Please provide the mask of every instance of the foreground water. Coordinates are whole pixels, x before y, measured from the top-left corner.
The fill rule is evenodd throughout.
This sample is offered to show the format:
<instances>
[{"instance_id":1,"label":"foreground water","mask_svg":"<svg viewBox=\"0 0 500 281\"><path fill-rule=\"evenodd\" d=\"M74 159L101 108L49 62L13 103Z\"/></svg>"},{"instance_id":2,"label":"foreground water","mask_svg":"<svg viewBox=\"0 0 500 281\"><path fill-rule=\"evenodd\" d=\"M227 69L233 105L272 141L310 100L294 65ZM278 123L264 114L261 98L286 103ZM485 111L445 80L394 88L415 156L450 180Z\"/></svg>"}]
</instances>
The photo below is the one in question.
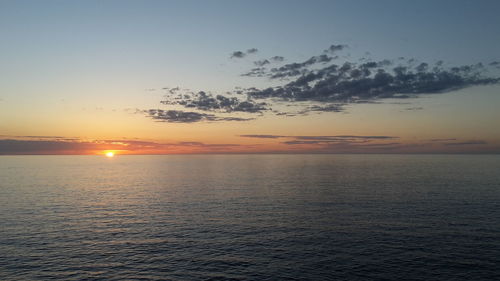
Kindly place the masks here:
<instances>
[{"instance_id":1,"label":"foreground water","mask_svg":"<svg viewBox=\"0 0 500 281\"><path fill-rule=\"evenodd\" d=\"M500 276L500 155L287 155L207 155L203 156L119 156L112 158L92 156L0 156L0 280L327 280L332 279L365 280L492 280Z\"/></svg>"}]
</instances>

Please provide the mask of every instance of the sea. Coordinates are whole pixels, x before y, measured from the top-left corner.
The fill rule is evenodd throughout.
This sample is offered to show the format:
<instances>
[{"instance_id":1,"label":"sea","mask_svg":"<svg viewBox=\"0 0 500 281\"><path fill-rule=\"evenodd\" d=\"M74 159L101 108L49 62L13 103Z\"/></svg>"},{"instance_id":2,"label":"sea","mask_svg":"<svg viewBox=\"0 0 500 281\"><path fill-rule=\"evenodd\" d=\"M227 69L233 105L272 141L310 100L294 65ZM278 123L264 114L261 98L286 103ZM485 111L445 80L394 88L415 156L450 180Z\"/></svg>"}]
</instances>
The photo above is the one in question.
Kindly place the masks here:
<instances>
[{"instance_id":1,"label":"sea","mask_svg":"<svg viewBox=\"0 0 500 281\"><path fill-rule=\"evenodd\" d=\"M268 155L211 155L93 156L0 156L0 280L500 280L500 155Z\"/></svg>"}]
</instances>

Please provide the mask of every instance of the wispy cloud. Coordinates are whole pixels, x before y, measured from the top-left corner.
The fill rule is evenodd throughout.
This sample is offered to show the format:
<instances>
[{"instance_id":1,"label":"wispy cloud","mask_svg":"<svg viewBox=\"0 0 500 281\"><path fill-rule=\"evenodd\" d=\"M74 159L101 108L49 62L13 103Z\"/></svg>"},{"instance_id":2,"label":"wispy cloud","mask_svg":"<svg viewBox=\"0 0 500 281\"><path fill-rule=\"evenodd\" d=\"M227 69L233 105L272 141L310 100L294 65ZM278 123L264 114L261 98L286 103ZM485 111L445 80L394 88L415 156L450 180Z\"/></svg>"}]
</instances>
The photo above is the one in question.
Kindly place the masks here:
<instances>
[{"instance_id":1,"label":"wispy cloud","mask_svg":"<svg viewBox=\"0 0 500 281\"><path fill-rule=\"evenodd\" d=\"M386 142L384 141L399 139L399 137L391 136L377 136L339 135L317 136L312 136L308 135L300 136L270 135L262 134L252 134L248 135L240 135L240 137L248 138L271 139L287 139L280 143L289 146L300 146L307 145L311 150L311 146L315 149L323 149L328 150L333 147L352 148L354 147L359 148L361 144L364 147L384 147L398 145L401 143L397 142Z\"/></svg>"},{"instance_id":2,"label":"wispy cloud","mask_svg":"<svg viewBox=\"0 0 500 281\"><path fill-rule=\"evenodd\" d=\"M435 142L445 142L458 140L455 138L441 138L439 139L431 139L428 141Z\"/></svg>"},{"instance_id":3,"label":"wispy cloud","mask_svg":"<svg viewBox=\"0 0 500 281\"><path fill-rule=\"evenodd\" d=\"M422 107L407 107L409 108L404 108L404 110L409 111L417 111L425 109Z\"/></svg>"},{"instance_id":4,"label":"wispy cloud","mask_svg":"<svg viewBox=\"0 0 500 281\"><path fill-rule=\"evenodd\" d=\"M276 135L272 135L258 134L257 135L253 134L249 134L247 135L240 135L240 137L253 138L273 139L282 138L286 138L287 136Z\"/></svg>"},{"instance_id":5,"label":"wispy cloud","mask_svg":"<svg viewBox=\"0 0 500 281\"><path fill-rule=\"evenodd\" d=\"M256 134L250 134L248 135L240 135L240 137L255 138L289 138L301 140L316 140L325 141L336 140L334 141L343 140L367 139L395 139L400 138L395 136L375 136L341 135L318 136L292 136L278 135Z\"/></svg>"},{"instance_id":6,"label":"wispy cloud","mask_svg":"<svg viewBox=\"0 0 500 281\"><path fill-rule=\"evenodd\" d=\"M296 136L272 134L246 134L238 136L245 138L250 138L266 140L266 143L273 142L284 146L286 151L320 153L458 153L500 153L500 145L489 144L483 140L476 140L462 141L455 138L423 140L404 140L397 136L377 135L296 135Z\"/></svg>"}]
</instances>

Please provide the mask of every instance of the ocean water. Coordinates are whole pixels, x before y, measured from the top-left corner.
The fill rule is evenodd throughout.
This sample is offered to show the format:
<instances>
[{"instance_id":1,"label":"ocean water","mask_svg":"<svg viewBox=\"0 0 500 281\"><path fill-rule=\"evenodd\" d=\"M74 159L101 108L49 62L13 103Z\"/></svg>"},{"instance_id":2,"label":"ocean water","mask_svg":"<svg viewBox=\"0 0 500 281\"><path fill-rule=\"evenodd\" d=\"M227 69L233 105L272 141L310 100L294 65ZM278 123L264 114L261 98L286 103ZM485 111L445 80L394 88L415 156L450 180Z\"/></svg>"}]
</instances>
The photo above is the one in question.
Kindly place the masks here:
<instances>
[{"instance_id":1,"label":"ocean water","mask_svg":"<svg viewBox=\"0 0 500 281\"><path fill-rule=\"evenodd\" d=\"M190 155L186 156L116 156L112 158L97 156L0 156L0 280L449 280L500 280L500 155Z\"/></svg>"}]
</instances>

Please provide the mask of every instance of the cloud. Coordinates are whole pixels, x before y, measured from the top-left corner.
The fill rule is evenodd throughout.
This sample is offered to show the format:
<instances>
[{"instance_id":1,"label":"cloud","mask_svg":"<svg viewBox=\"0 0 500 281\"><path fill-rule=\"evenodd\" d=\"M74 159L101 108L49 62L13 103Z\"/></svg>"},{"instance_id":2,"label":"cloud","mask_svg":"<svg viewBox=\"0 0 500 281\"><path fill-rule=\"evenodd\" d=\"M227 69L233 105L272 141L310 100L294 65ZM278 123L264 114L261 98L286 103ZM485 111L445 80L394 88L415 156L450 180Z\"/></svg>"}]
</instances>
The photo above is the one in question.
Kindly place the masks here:
<instances>
[{"instance_id":1,"label":"cloud","mask_svg":"<svg viewBox=\"0 0 500 281\"><path fill-rule=\"evenodd\" d=\"M250 54L254 54L258 53L258 49L256 48L251 48L246 51L247 52L239 51L235 51L231 53L230 58L243 58L247 55Z\"/></svg>"},{"instance_id":2,"label":"cloud","mask_svg":"<svg viewBox=\"0 0 500 281\"><path fill-rule=\"evenodd\" d=\"M11 138L7 139L0 139L0 154L82 154L95 153L96 151L109 150L123 150L134 151L161 147L161 145L154 142L127 140L103 140L91 141L79 139L62 138L60 139L52 139L44 137L35 140L29 136L20 136L16 139Z\"/></svg>"},{"instance_id":3,"label":"cloud","mask_svg":"<svg viewBox=\"0 0 500 281\"><path fill-rule=\"evenodd\" d=\"M371 140L390 140L397 139L400 137L392 136L369 136L347 135L338 135L316 136L311 136L307 135L299 136L274 135L263 134L249 134L245 135L240 135L240 137L253 138L273 139L282 138L287 138L292 139L295 141L303 141L328 142L350 141Z\"/></svg>"},{"instance_id":4,"label":"cloud","mask_svg":"<svg viewBox=\"0 0 500 281\"><path fill-rule=\"evenodd\" d=\"M400 138L393 136L367 136L345 135L335 135L331 136L289 136L290 140L280 142L287 146L305 149L312 151L327 153L347 153L376 152L382 149L387 150L393 150L405 146L400 142L393 141Z\"/></svg>"},{"instance_id":5,"label":"cloud","mask_svg":"<svg viewBox=\"0 0 500 281\"><path fill-rule=\"evenodd\" d=\"M415 111L422 110L425 108L421 107L408 107L410 108L406 108L403 110L410 111Z\"/></svg>"},{"instance_id":6,"label":"cloud","mask_svg":"<svg viewBox=\"0 0 500 281\"><path fill-rule=\"evenodd\" d=\"M247 54L254 54L258 52L258 49L256 48L251 48L247 50Z\"/></svg>"},{"instance_id":7,"label":"cloud","mask_svg":"<svg viewBox=\"0 0 500 281\"><path fill-rule=\"evenodd\" d=\"M476 145L483 145L488 144L486 141L482 140L474 140L462 141L458 141L458 139L454 138L441 138L437 139L429 139L428 141L441 144L445 146L457 146Z\"/></svg>"},{"instance_id":8,"label":"cloud","mask_svg":"<svg viewBox=\"0 0 500 281\"><path fill-rule=\"evenodd\" d=\"M61 136L15 136L18 137L33 139L65 139L65 137Z\"/></svg>"},{"instance_id":9,"label":"cloud","mask_svg":"<svg viewBox=\"0 0 500 281\"><path fill-rule=\"evenodd\" d=\"M325 53L330 52L328 53L332 53L336 52L341 51L348 47L347 45L339 44L338 45L332 44L329 48L324 51Z\"/></svg>"},{"instance_id":10,"label":"cloud","mask_svg":"<svg viewBox=\"0 0 500 281\"><path fill-rule=\"evenodd\" d=\"M278 68L272 68L268 74L268 77L272 79L281 78L291 77L296 76L307 73L307 67L318 63L322 63L324 64L329 62L334 58L324 54L318 56L314 56L305 61L298 63L294 63L286 64Z\"/></svg>"},{"instance_id":11,"label":"cloud","mask_svg":"<svg viewBox=\"0 0 500 281\"><path fill-rule=\"evenodd\" d=\"M266 64L270 64L270 61L266 59L264 59L262 60L254 61L254 64L257 66L261 66L259 67L266 65Z\"/></svg>"},{"instance_id":12,"label":"cloud","mask_svg":"<svg viewBox=\"0 0 500 281\"><path fill-rule=\"evenodd\" d=\"M455 138L443 138L439 139L431 139L428 141L435 142L441 142L454 141L458 139Z\"/></svg>"},{"instance_id":13,"label":"cloud","mask_svg":"<svg viewBox=\"0 0 500 281\"><path fill-rule=\"evenodd\" d=\"M343 140L350 139L348 140L361 139L396 139L400 137L390 136L367 136L347 135L334 135L332 136L295 136L295 138L300 139L305 139L312 140L310 139L317 140L339 140L339 139Z\"/></svg>"},{"instance_id":14,"label":"cloud","mask_svg":"<svg viewBox=\"0 0 500 281\"><path fill-rule=\"evenodd\" d=\"M276 62L282 62L286 59L282 56L274 56L270 58L271 61Z\"/></svg>"},{"instance_id":15,"label":"cloud","mask_svg":"<svg viewBox=\"0 0 500 281\"><path fill-rule=\"evenodd\" d=\"M149 154L182 153L199 153L222 152L230 152L236 149L244 149L252 148L252 145L245 145L226 143L218 143L188 142L190 141L167 143L162 143L150 141L121 139L97 140L83 140L81 139L69 141L61 140L35 140L31 139L27 136L20 136L28 139L13 139L15 138L0 139L0 155L36 155L59 154L101 154L105 151L110 150L118 151L125 154L140 154L144 153Z\"/></svg>"},{"instance_id":16,"label":"cloud","mask_svg":"<svg viewBox=\"0 0 500 281\"><path fill-rule=\"evenodd\" d=\"M315 112L313 111L322 112L343 112L345 109L345 104L329 104L325 105L315 105L308 107L298 113L301 114L306 114L309 112Z\"/></svg>"},{"instance_id":17,"label":"cloud","mask_svg":"<svg viewBox=\"0 0 500 281\"><path fill-rule=\"evenodd\" d=\"M246 54L244 52L240 51L235 51L231 54L230 58L242 58L246 56Z\"/></svg>"},{"instance_id":18,"label":"cloud","mask_svg":"<svg viewBox=\"0 0 500 281\"><path fill-rule=\"evenodd\" d=\"M154 148L158 148L164 145L156 142L146 141L137 140L117 139L112 139L108 140L96 141L94 143L100 144L104 144L108 145L109 144L122 146L123 149L132 150L149 149Z\"/></svg>"},{"instance_id":19,"label":"cloud","mask_svg":"<svg viewBox=\"0 0 500 281\"><path fill-rule=\"evenodd\" d=\"M238 112L263 115L267 112L284 116L295 116L326 112L346 112L346 107L353 104L368 103L373 104L389 102L389 99L406 100L405 104L411 104L411 100L426 95L447 93L474 86L489 85L496 85L500 83L500 77L490 70L499 64L495 62L453 66L438 60L433 63L421 62L413 58L405 58L372 60L364 58L356 61L348 59L341 63L334 63L336 58L332 53L342 51L349 46L341 44L333 44L321 54L311 57L303 62L293 62L271 68L266 67L272 63L284 61L282 55L255 61L256 66L240 76L267 78L275 86L267 87L251 87L222 94L213 94L207 91L198 91L197 93L181 94L178 88L168 89L170 95L160 102L166 105L175 105L212 113L225 113ZM186 114L187 118L153 117L168 120L181 120L191 122L227 119L206 113ZM254 48L244 51L234 51L231 57L240 58L258 51ZM404 109L413 112L424 108L410 106ZM290 106L295 106L295 112L283 111ZM271 110L276 106L280 110Z\"/></svg>"},{"instance_id":20,"label":"cloud","mask_svg":"<svg viewBox=\"0 0 500 281\"><path fill-rule=\"evenodd\" d=\"M453 141L457 139L444 139L424 140L420 142L407 143L396 136L376 135L304 135L292 136L273 134L246 134L238 137L267 140L274 143L271 147L279 150L269 150L269 146L262 144L252 144L248 145L233 143L207 143L196 141L161 142L137 139L120 139L86 140L82 139L68 140L46 138L42 136L38 139L30 138L30 136L20 136L16 139L12 136L0 135L0 155L12 155L31 154L35 155L54 154L102 154L106 151L113 150L121 154L159 154L182 153L239 153L244 152L257 153L273 151L283 153L406 153L457 153L499 153L500 147L496 144L489 145L485 140Z\"/></svg>"},{"instance_id":21,"label":"cloud","mask_svg":"<svg viewBox=\"0 0 500 281\"><path fill-rule=\"evenodd\" d=\"M443 145L448 146L457 146L474 145L483 145L487 144L487 142L482 140L470 140L472 141L456 142L450 143L446 143Z\"/></svg>"},{"instance_id":22,"label":"cloud","mask_svg":"<svg viewBox=\"0 0 500 281\"><path fill-rule=\"evenodd\" d=\"M430 147L423 143L404 143L399 141L400 138L396 136L376 135L303 135L293 136L266 134L250 134L248 135L240 135L240 137L251 138L267 139L271 140L276 139L281 139L280 144L285 146L288 151L318 153L379 153L383 152L400 153L405 153L414 151L418 148L424 152L428 152L426 149Z\"/></svg>"},{"instance_id":23,"label":"cloud","mask_svg":"<svg viewBox=\"0 0 500 281\"><path fill-rule=\"evenodd\" d=\"M260 90L246 92L250 97L258 99L274 98L288 101L303 101L349 103L353 103L361 101L373 101L390 98L395 99L402 99L415 98L423 94L437 94L449 92L473 86L496 84L500 83L500 78L483 76L485 68L480 64L455 67L444 69L436 65L430 70L418 71L410 66L397 66L391 69L386 69L367 63L360 65L345 63L340 66L334 64L318 70L303 70L300 77L282 86L272 87ZM293 76L295 70L283 70L279 75Z\"/></svg>"},{"instance_id":24,"label":"cloud","mask_svg":"<svg viewBox=\"0 0 500 281\"><path fill-rule=\"evenodd\" d=\"M378 61L368 61L360 63L347 61L340 65L332 64L316 69L309 68L317 64L326 64L332 61L333 57L323 54L299 63L289 63L277 68L273 68L267 72L263 69L253 69L243 75L261 77L265 76L271 79L297 77L283 85L246 92L248 96L258 99L274 98L289 102L298 101L310 101L324 103L357 103L361 101L373 101L390 98L399 99L415 98L423 94L439 94L479 85L499 84L500 77L487 76L487 68L481 63L469 65L455 66L447 66L441 61L431 64L424 62L418 63L416 59L409 59L396 64L394 60L386 59ZM328 52L343 50L347 45L331 45Z\"/></svg>"},{"instance_id":25,"label":"cloud","mask_svg":"<svg viewBox=\"0 0 500 281\"><path fill-rule=\"evenodd\" d=\"M445 139L415 140L402 140L399 136L381 135L299 135L295 136L274 134L247 134L238 136L245 138L253 138L267 140L285 148L281 151L300 153L399 153L498 153L500 150L500 146L494 144L490 145L484 140L480 140L458 141L454 138Z\"/></svg>"},{"instance_id":26,"label":"cloud","mask_svg":"<svg viewBox=\"0 0 500 281\"><path fill-rule=\"evenodd\" d=\"M334 135L332 136L288 136L293 140L283 142L284 144L291 145L302 145L306 144L311 145L311 144L316 145L329 145L333 143L353 144L365 143L371 142L377 140L391 140L396 139L399 137L389 136L367 136L345 135Z\"/></svg>"},{"instance_id":27,"label":"cloud","mask_svg":"<svg viewBox=\"0 0 500 281\"><path fill-rule=\"evenodd\" d=\"M176 110L149 109L141 111L147 116L155 120L160 122L181 123L191 123L205 121L213 122L216 121L246 121L253 120L253 118L227 117L223 117L212 114L201 113L195 112L188 112Z\"/></svg>"},{"instance_id":28,"label":"cloud","mask_svg":"<svg viewBox=\"0 0 500 281\"><path fill-rule=\"evenodd\" d=\"M225 149L231 147L240 147L243 145L237 144L208 144L201 142L177 142L179 143L165 144L168 146L172 146L193 147L204 148L208 148Z\"/></svg>"},{"instance_id":29,"label":"cloud","mask_svg":"<svg viewBox=\"0 0 500 281\"><path fill-rule=\"evenodd\" d=\"M274 135L268 135L262 134L254 135L250 134L248 135L240 135L240 137L253 138L273 139L280 138L285 138L288 136Z\"/></svg>"},{"instance_id":30,"label":"cloud","mask_svg":"<svg viewBox=\"0 0 500 281\"><path fill-rule=\"evenodd\" d=\"M240 75L241 76L259 77L263 77L267 75L267 71L266 68L262 67L256 67L258 68L253 68L249 71Z\"/></svg>"},{"instance_id":31,"label":"cloud","mask_svg":"<svg viewBox=\"0 0 500 281\"><path fill-rule=\"evenodd\" d=\"M260 67L273 63L282 62L284 61L284 57L282 56L274 56L268 59L261 59L263 60L254 61L254 63L255 65Z\"/></svg>"},{"instance_id":32,"label":"cloud","mask_svg":"<svg viewBox=\"0 0 500 281\"><path fill-rule=\"evenodd\" d=\"M92 145L90 143L82 142L64 141L46 140L28 140L6 139L2 139L0 142L0 154L4 155L7 154L48 154L56 152L61 152L84 151L92 148Z\"/></svg>"},{"instance_id":33,"label":"cloud","mask_svg":"<svg viewBox=\"0 0 500 281\"><path fill-rule=\"evenodd\" d=\"M16 135L0 135L0 139L11 138L18 140L36 140L51 141L55 140L56 141L77 141L81 139L74 137L52 136L46 136L26 135L22 136Z\"/></svg>"},{"instance_id":34,"label":"cloud","mask_svg":"<svg viewBox=\"0 0 500 281\"><path fill-rule=\"evenodd\" d=\"M160 102L164 104L181 105L187 108L193 108L204 111L215 111L228 113L235 112L260 113L263 111L268 110L266 102L256 102L250 99L242 100L235 97L229 97L222 95L214 95L201 91L197 93L192 93L189 95L183 95L179 96L175 99L167 99Z\"/></svg>"}]
</instances>

